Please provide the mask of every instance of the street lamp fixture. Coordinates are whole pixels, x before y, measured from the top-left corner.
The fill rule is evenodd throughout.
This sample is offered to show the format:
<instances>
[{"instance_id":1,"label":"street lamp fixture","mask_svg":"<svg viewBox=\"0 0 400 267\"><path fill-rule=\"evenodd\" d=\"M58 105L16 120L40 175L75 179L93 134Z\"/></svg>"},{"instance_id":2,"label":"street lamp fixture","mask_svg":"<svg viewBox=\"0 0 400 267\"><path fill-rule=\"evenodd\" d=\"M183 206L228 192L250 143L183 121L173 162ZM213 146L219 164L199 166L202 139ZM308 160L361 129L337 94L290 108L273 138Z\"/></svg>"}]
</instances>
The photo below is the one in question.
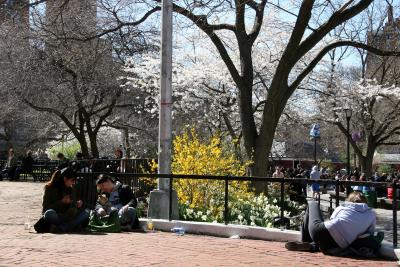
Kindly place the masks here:
<instances>
[{"instance_id":1,"label":"street lamp fixture","mask_svg":"<svg viewBox=\"0 0 400 267\"><path fill-rule=\"evenodd\" d=\"M344 108L344 112L346 117L347 127L347 135L346 133L347 139L347 174L350 176L350 139L350 121L352 114L352 109L348 108ZM349 187L348 187L346 191L347 191L347 195L351 191Z\"/></svg>"},{"instance_id":2,"label":"street lamp fixture","mask_svg":"<svg viewBox=\"0 0 400 267\"><path fill-rule=\"evenodd\" d=\"M349 108L345 108L344 111L345 115L347 120L350 121L350 119L352 116L352 109Z\"/></svg>"}]
</instances>

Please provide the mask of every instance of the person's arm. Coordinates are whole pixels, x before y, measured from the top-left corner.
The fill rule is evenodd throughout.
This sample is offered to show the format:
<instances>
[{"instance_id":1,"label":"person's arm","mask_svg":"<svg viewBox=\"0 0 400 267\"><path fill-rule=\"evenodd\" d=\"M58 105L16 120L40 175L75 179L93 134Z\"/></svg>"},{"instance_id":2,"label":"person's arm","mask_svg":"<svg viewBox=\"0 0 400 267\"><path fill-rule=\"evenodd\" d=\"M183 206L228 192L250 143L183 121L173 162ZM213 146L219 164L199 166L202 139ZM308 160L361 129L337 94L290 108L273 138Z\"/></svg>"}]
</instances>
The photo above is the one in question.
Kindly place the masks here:
<instances>
[{"instance_id":1,"label":"person's arm","mask_svg":"<svg viewBox=\"0 0 400 267\"><path fill-rule=\"evenodd\" d=\"M129 186L125 185L123 185L120 190L120 195L121 201L124 206L127 206L135 208L137 207L137 201L135 196L133 192Z\"/></svg>"},{"instance_id":2,"label":"person's arm","mask_svg":"<svg viewBox=\"0 0 400 267\"><path fill-rule=\"evenodd\" d=\"M52 209L56 211L58 211L62 210L65 204L62 201L62 199L59 199L57 193L54 189L50 188L46 188L43 197L43 204L42 202L43 212L44 212L50 209Z\"/></svg>"}]
</instances>

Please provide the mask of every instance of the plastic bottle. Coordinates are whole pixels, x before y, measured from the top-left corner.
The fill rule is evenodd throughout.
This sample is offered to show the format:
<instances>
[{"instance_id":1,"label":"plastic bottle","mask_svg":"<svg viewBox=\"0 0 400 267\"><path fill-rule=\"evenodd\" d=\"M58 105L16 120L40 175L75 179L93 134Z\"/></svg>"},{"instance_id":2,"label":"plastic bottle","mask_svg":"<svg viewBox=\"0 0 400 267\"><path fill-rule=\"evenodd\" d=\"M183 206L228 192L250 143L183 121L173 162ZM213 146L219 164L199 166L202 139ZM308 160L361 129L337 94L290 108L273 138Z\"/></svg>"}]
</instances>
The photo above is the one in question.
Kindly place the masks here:
<instances>
[{"instance_id":1,"label":"plastic bottle","mask_svg":"<svg viewBox=\"0 0 400 267\"><path fill-rule=\"evenodd\" d=\"M181 236L185 234L185 230L181 227L175 227L170 230L176 234Z\"/></svg>"},{"instance_id":2,"label":"plastic bottle","mask_svg":"<svg viewBox=\"0 0 400 267\"><path fill-rule=\"evenodd\" d=\"M147 230L149 231L153 231L154 229L154 225L152 219L149 217L147 221Z\"/></svg>"},{"instance_id":3,"label":"plastic bottle","mask_svg":"<svg viewBox=\"0 0 400 267\"><path fill-rule=\"evenodd\" d=\"M30 218L31 217L27 216L24 224L24 229L28 231L31 229L31 225Z\"/></svg>"}]
</instances>

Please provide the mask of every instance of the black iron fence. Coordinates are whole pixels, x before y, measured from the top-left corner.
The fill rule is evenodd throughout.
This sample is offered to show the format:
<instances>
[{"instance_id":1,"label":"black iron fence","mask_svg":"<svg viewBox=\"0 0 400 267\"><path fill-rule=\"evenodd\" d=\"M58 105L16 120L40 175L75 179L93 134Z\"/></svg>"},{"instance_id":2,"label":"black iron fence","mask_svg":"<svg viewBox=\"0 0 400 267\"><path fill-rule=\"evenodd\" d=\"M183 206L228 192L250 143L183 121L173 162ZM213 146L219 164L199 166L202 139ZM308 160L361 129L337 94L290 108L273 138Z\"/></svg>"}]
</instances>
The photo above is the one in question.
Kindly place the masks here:
<instances>
[{"instance_id":1,"label":"black iron fence","mask_svg":"<svg viewBox=\"0 0 400 267\"><path fill-rule=\"evenodd\" d=\"M102 172L135 173L150 172L153 159L143 158L145 159L101 159L79 160L68 161L67 164L72 165L77 171L82 172L94 173ZM56 160L35 160L33 165L28 168L23 165L22 161L18 161L17 164L18 172L21 178L26 180L27 178L32 177L36 181L47 181L51 178L51 174L63 163L67 163ZM7 160L0 160L0 170L6 168Z\"/></svg>"},{"instance_id":2,"label":"black iron fence","mask_svg":"<svg viewBox=\"0 0 400 267\"><path fill-rule=\"evenodd\" d=\"M107 173L118 179L122 182L131 186L136 192L140 191L144 194L155 188L155 183L144 182L145 179L164 179L168 178L171 179L169 185L169 203L172 203L172 199L173 181L177 179L188 179L215 180L224 182L224 220L225 224L229 224L229 183L232 181L264 182L266 186L270 183L280 183L280 198L278 202L280 209L280 223L284 224L286 220L284 216L285 206L285 184L294 184L299 183L304 185L307 184L317 183L321 185L335 185L335 194L330 199L334 198L336 207L339 206L340 196L341 198L339 189L342 185L343 187L354 186L365 186L377 188L383 188L392 187L393 191L392 206L392 216L393 244L396 248L398 243L397 230L397 212L398 208L397 191L396 189L400 188L397 183L370 182L352 181L328 180L315 180L303 178L281 178L259 177L216 176L210 175L182 175L160 174L128 173ZM86 200L89 205L94 205L97 195L95 184L95 180L99 173L81 173L78 179L77 186L78 194ZM172 220L172 205L169 205L169 220Z\"/></svg>"}]
</instances>

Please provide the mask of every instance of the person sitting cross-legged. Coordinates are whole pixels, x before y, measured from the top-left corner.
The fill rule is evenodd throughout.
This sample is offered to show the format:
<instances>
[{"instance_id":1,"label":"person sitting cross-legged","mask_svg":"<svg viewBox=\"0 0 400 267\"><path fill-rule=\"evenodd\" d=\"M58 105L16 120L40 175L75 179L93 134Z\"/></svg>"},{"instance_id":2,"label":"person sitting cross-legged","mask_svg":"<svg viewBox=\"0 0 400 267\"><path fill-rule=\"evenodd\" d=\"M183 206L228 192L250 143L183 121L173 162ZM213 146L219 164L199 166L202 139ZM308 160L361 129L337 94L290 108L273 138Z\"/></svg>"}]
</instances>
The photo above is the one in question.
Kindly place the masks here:
<instances>
[{"instance_id":1,"label":"person sitting cross-legged","mask_svg":"<svg viewBox=\"0 0 400 267\"><path fill-rule=\"evenodd\" d=\"M76 173L68 167L61 170L58 170L54 172L50 181L45 185L42 208L43 216L35 226L35 230L40 233L47 232L71 232L84 230L89 221L89 213L84 207L82 200L77 200L74 187L76 180Z\"/></svg>"},{"instance_id":2,"label":"person sitting cross-legged","mask_svg":"<svg viewBox=\"0 0 400 267\"><path fill-rule=\"evenodd\" d=\"M131 231L139 226L139 222L137 217L136 212L137 201L134 194L132 190L128 185L124 185L118 181L114 181L110 176L104 175L100 175L96 183L97 187L101 194L105 194L111 206L110 208L118 211L118 215L120 219L121 229L125 231ZM95 212L101 216L107 215L107 212L103 206L98 203L95 208Z\"/></svg>"},{"instance_id":3,"label":"person sitting cross-legged","mask_svg":"<svg viewBox=\"0 0 400 267\"><path fill-rule=\"evenodd\" d=\"M287 242L285 246L288 250L297 251L305 251L314 252L319 250L326 254L335 254L335 252L347 249L356 239L365 234L372 235L374 234L376 222L376 213L365 203L367 202L363 194L359 192L351 192L346 201L343 205L336 208L328 221L324 221L317 201L309 201L307 210L304 219L301 231L302 237L302 242Z\"/></svg>"}]
</instances>

